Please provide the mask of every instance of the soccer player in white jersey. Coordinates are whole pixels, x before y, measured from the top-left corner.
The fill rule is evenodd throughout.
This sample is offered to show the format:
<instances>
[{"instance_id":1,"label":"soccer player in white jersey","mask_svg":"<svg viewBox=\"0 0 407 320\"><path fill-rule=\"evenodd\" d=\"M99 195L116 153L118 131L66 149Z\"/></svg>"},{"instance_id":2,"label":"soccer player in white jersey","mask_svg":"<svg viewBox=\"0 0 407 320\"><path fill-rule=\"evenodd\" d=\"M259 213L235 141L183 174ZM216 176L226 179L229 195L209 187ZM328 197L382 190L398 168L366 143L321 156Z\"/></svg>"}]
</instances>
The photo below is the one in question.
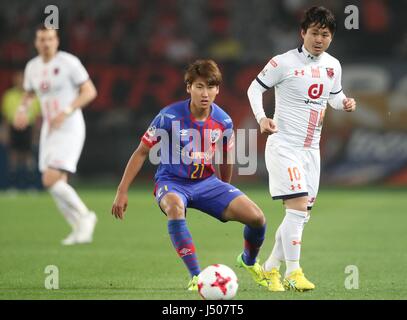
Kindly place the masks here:
<instances>
[{"instance_id":1,"label":"soccer player in white jersey","mask_svg":"<svg viewBox=\"0 0 407 320\"><path fill-rule=\"evenodd\" d=\"M85 139L85 124L81 109L94 99L97 95L96 90L87 72L77 57L62 51L58 51L59 41L57 30L41 27L36 30L35 46L38 52L38 56L29 61L26 66L24 76L24 87L25 93L20 107L14 121L14 126L18 129L24 129L28 123L27 113L36 94L40 101L43 120L41 131L39 149L39 168L42 174L42 180L44 187L48 189L57 206L72 228L72 232L61 243L67 245L91 242L96 221L96 214L89 210L72 187L68 183L68 173L75 173Z\"/></svg>"},{"instance_id":2,"label":"soccer player in white jersey","mask_svg":"<svg viewBox=\"0 0 407 320\"><path fill-rule=\"evenodd\" d=\"M331 43L336 27L335 16L325 7L312 7L306 11L301 24L301 36L304 43L298 48L272 58L251 84L248 90L250 105L263 133L269 134L266 145L265 154L266 164L269 175L269 188L272 199L282 199L285 207L285 216L275 235L275 244L270 256L263 266L269 282L269 290L274 291L294 290L302 291L315 289L315 285L306 279L299 263L303 228L310 218L310 212L318 193L320 173L320 159L319 144L324 114L327 103L335 109L350 112L355 110L356 104L354 99L346 97L342 89L341 80L341 66L338 60L325 52ZM273 87L275 88L275 112L273 118L268 118L265 113L262 100L263 93ZM279 269L282 262L286 264L285 278L282 283Z\"/></svg>"}]
</instances>

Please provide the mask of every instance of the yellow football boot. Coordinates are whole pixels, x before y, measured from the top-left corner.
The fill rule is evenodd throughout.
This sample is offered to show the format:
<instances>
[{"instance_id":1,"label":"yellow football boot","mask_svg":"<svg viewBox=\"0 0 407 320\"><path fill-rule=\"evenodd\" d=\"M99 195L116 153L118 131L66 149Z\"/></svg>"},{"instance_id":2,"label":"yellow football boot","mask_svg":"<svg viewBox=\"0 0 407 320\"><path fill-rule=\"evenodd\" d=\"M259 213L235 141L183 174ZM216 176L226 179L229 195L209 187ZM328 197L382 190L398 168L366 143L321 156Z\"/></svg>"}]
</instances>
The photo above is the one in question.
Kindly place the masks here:
<instances>
[{"instance_id":1,"label":"yellow football boot","mask_svg":"<svg viewBox=\"0 0 407 320\"><path fill-rule=\"evenodd\" d=\"M196 275L192 277L187 286L187 290L190 291L198 291L198 276Z\"/></svg>"},{"instance_id":2,"label":"yellow football boot","mask_svg":"<svg viewBox=\"0 0 407 320\"><path fill-rule=\"evenodd\" d=\"M315 287L315 285L305 278L305 276L301 268L300 268L296 270L295 270L285 277L284 282L284 286L286 290L293 290L302 292L303 291L313 290Z\"/></svg>"},{"instance_id":3,"label":"yellow football boot","mask_svg":"<svg viewBox=\"0 0 407 320\"><path fill-rule=\"evenodd\" d=\"M267 280L268 284L268 289L273 292L278 292L285 291L284 287L281 281L281 277L280 273L277 268L273 268L269 271L264 271L264 274Z\"/></svg>"},{"instance_id":4,"label":"yellow football boot","mask_svg":"<svg viewBox=\"0 0 407 320\"><path fill-rule=\"evenodd\" d=\"M268 287L268 283L263 271L263 269L259 263L257 262L253 265L252 266L248 265L245 264L242 257L243 253L237 257L237 265L238 267L242 267L249 272L255 282L259 285L266 287Z\"/></svg>"}]
</instances>

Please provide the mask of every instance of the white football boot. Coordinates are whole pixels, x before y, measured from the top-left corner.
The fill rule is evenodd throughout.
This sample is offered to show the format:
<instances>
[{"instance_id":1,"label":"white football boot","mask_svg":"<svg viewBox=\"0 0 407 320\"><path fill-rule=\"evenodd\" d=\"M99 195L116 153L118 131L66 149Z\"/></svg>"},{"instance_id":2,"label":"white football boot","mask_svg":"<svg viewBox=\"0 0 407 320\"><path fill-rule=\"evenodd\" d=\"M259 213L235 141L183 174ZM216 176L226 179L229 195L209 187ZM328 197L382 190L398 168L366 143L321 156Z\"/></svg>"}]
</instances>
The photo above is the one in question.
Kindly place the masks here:
<instances>
[{"instance_id":1,"label":"white football boot","mask_svg":"<svg viewBox=\"0 0 407 320\"><path fill-rule=\"evenodd\" d=\"M74 245L76 242L76 236L78 232L79 228L79 224L77 220L68 219L67 218L68 222L72 228L72 230L70 234L64 239L61 242L61 244L65 246Z\"/></svg>"},{"instance_id":2,"label":"white football boot","mask_svg":"<svg viewBox=\"0 0 407 320\"><path fill-rule=\"evenodd\" d=\"M61 241L61 244L66 246L73 245L76 243L76 238L77 230L72 230L72 231L66 238Z\"/></svg>"},{"instance_id":3,"label":"white football boot","mask_svg":"<svg viewBox=\"0 0 407 320\"><path fill-rule=\"evenodd\" d=\"M86 243L91 243L93 240L93 234L95 226L97 222L97 218L95 213L91 211L85 216L80 219L78 231L75 235L75 243L79 244Z\"/></svg>"}]
</instances>

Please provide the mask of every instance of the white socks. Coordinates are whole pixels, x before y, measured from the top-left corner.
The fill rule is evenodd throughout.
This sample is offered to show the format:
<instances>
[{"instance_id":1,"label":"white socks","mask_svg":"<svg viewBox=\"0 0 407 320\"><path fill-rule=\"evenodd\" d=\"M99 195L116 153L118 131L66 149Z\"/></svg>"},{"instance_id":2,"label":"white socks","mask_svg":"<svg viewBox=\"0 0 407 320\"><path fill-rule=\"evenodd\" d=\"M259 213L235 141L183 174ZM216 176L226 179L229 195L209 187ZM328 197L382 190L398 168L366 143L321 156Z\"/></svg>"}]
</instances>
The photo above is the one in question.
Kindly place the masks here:
<instances>
[{"instance_id":1,"label":"white socks","mask_svg":"<svg viewBox=\"0 0 407 320\"><path fill-rule=\"evenodd\" d=\"M302 211L291 209L286 209L286 214L281 225L281 235L287 269L286 270L286 275L299 268L299 264L301 248L301 242L303 229L306 217L308 216L307 211Z\"/></svg>"},{"instance_id":2,"label":"white socks","mask_svg":"<svg viewBox=\"0 0 407 320\"><path fill-rule=\"evenodd\" d=\"M272 252L269 257L264 264L264 269L267 271L271 271L271 269L276 268L278 271L280 267L283 260L284 262L284 254L281 236L281 225L280 225L277 230L275 236L275 244L273 248Z\"/></svg>"},{"instance_id":3,"label":"white socks","mask_svg":"<svg viewBox=\"0 0 407 320\"><path fill-rule=\"evenodd\" d=\"M287 276L292 272L300 268L300 266L299 261L291 261L287 260L286 263L286 269L285 276Z\"/></svg>"},{"instance_id":4,"label":"white socks","mask_svg":"<svg viewBox=\"0 0 407 320\"><path fill-rule=\"evenodd\" d=\"M76 225L76 224L81 217L85 216L90 212L86 206L79 197L73 188L63 180L59 180L53 185L49 189L50 193L54 199L58 207L70 225L72 226Z\"/></svg>"},{"instance_id":5,"label":"white socks","mask_svg":"<svg viewBox=\"0 0 407 320\"><path fill-rule=\"evenodd\" d=\"M67 205L65 201L57 196L51 192L51 194L58 208L65 218L67 222L71 225L72 229L75 230L78 228L78 222L80 218L79 214L77 212Z\"/></svg>"},{"instance_id":6,"label":"white socks","mask_svg":"<svg viewBox=\"0 0 407 320\"><path fill-rule=\"evenodd\" d=\"M310 219L310 215L307 211L307 215L304 220L303 225L303 227L304 229L306 222L307 224Z\"/></svg>"},{"instance_id":7,"label":"white socks","mask_svg":"<svg viewBox=\"0 0 407 320\"><path fill-rule=\"evenodd\" d=\"M286 276L291 273L291 272L300 268L299 259L300 261L301 244L302 234L304 226L309 220L310 216L306 211L302 211L291 209L286 209L286 214L281 224L276 232L275 239L275 243L272 252L270 256L264 265L264 270L269 271L273 268L279 269L282 261L286 261Z\"/></svg>"}]
</instances>

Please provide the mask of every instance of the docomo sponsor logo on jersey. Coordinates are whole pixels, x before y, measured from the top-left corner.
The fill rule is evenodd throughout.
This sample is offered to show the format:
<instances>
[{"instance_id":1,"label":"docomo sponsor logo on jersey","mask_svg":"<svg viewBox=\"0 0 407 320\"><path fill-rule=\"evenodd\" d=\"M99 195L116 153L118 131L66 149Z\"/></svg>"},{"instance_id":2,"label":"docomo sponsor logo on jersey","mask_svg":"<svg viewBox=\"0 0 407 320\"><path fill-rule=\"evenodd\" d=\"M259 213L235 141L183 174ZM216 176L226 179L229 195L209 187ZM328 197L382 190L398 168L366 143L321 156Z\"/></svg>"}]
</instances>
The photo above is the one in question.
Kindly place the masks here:
<instances>
[{"instance_id":1,"label":"docomo sponsor logo on jersey","mask_svg":"<svg viewBox=\"0 0 407 320\"><path fill-rule=\"evenodd\" d=\"M169 134L166 130L154 127L150 127L147 131L148 141L161 141L150 148L149 158L150 162L155 165L162 164L181 164L190 165L197 162L207 164L239 164L238 175L251 175L255 173L257 169L257 129L237 129L235 134L232 129L228 129L222 132L220 129L204 129L202 138L200 130L192 128L182 129L179 121L173 121L172 124L171 144ZM223 149L227 145L229 157L224 159Z\"/></svg>"},{"instance_id":2,"label":"docomo sponsor logo on jersey","mask_svg":"<svg viewBox=\"0 0 407 320\"><path fill-rule=\"evenodd\" d=\"M323 84L312 84L309 88L308 90L308 94L311 99L317 99L322 95L323 89Z\"/></svg>"}]
</instances>

